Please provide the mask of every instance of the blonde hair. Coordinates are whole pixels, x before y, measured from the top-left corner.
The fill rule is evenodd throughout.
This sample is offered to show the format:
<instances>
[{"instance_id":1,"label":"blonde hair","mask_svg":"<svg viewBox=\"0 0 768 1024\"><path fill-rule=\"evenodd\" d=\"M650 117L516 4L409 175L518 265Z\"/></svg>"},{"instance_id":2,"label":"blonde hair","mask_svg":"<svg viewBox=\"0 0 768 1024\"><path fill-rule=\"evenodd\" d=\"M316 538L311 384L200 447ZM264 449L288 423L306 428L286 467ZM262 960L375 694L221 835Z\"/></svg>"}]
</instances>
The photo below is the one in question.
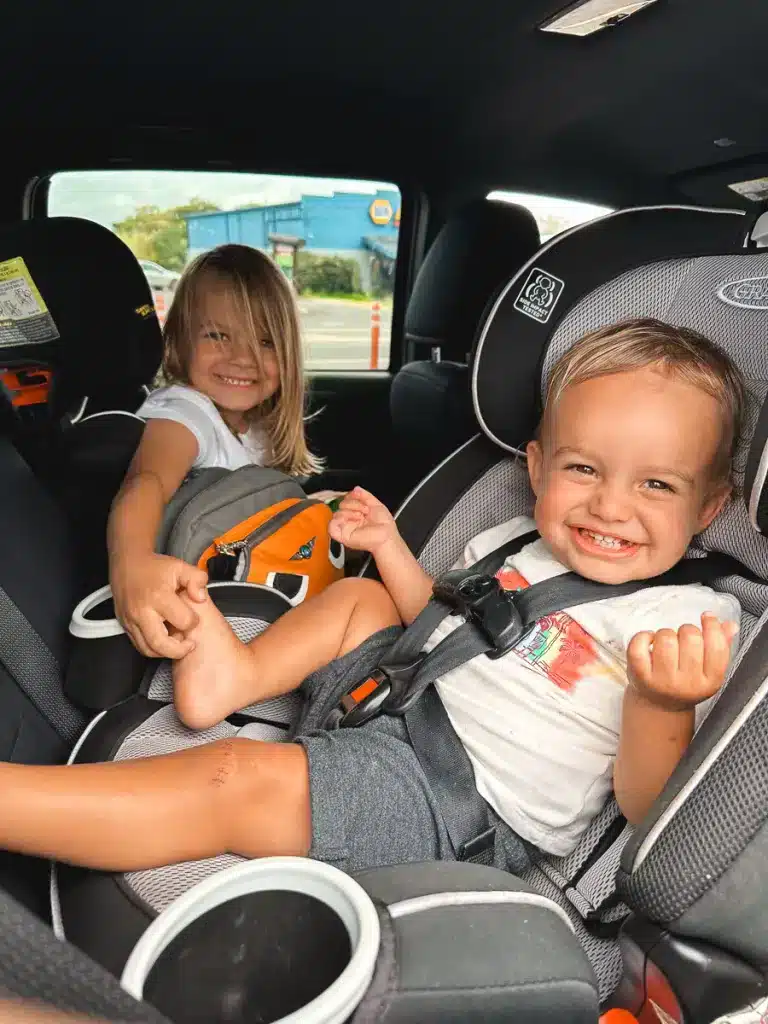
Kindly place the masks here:
<instances>
[{"instance_id":1,"label":"blonde hair","mask_svg":"<svg viewBox=\"0 0 768 1024\"><path fill-rule=\"evenodd\" d=\"M275 394L248 413L249 419L263 427L269 439L268 464L294 476L320 472L323 462L308 450L304 429L306 393L298 309L291 285L274 262L259 250L239 244L224 244L197 256L185 269L179 282L163 329L164 343L163 374L167 382L188 384L190 359L195 342L197 302L200 290L212 276L225 285L233 312L247 328L248 351L260 369L263 364L262 339L269 338L273 343L279 371L279 385Z\"/></svg>"},{"instance_id":2,"label":"blonde hair","mask_svg":"<svg viewBox=\"0 0 768 1024\"><path fill-rule=\"evenodd\" d=\"M746 397L746 390L743 377L728 355L707 338L692 329L673 326L651 318L638 318L603 327L584 336L559 358L554 366L548 383L542 425L546 421L567 388L599 377L651 367L658 372L696 387L716 400L721 410L722 422L721 441L712 467L715 481L731 483L732 464L741 433Z\"/></svg>"}]
</instances>

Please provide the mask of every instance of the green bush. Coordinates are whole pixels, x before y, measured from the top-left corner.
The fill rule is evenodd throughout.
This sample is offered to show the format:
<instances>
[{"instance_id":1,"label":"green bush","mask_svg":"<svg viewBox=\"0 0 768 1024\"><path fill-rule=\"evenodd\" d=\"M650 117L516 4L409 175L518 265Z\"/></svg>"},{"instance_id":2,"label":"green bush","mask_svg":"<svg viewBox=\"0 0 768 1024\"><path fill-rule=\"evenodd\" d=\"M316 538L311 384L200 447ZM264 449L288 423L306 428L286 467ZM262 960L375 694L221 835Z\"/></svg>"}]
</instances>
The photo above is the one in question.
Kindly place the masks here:
<instances>
[{"instance_id":1,"label":"green bush","mask_svg":"<svg viewBox=\"0 0 768 1024\"><path fill-rule=\"evenodd\" d=\"M299 251L296 258L295 282L300 293L322 293L328 295L350 295L361 291L360 269L356 260L347 257L331 256Z\"/></svg>"}]
</instances>

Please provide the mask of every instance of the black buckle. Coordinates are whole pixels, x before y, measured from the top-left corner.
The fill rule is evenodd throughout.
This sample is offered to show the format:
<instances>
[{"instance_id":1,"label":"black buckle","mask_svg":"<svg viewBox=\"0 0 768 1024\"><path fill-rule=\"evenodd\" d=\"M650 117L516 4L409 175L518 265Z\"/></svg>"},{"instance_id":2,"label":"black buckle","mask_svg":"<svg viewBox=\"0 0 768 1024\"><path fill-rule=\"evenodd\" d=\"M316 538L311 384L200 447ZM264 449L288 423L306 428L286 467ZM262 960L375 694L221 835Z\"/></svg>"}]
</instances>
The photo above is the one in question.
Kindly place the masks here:
<instances>
[{"instance_id":1,"label":"black buckle","mask_svg":"<svg viewBox=\"0 0 768 1024\"><path fill-rule=\"evenodd\" d=\"M492 659L496 659L504 655L518 643L524 632L523 624L512 593L505 591L495 576L480 574L470 575L458 571L447 573L435 582L433 590L436 599L449 605L471 622L481 631L493 648L485 654Z\"/></svg>"},{"instance_id":2,"label":"black buckle","mask_svg":"<svg viewBox=\"0 0 768 1024\"><path fill-rule=\"evenodd\" d=\"M380 713L395 715L404 715L421 695L421 689L413 690L411 684L423 660L420 655L414 662L406 665L382 665L345 694L340 703L343 714L339 722L339 727L356 727L363 724Z\"/></svg>"},{"instance_id":3,"label":"black buckle","mask_svg":"<svg viewBox=\"0 0 768 1024\"><path fill-rule=\"evenodd\" d=\"M340 702L342 715L338 723L338 728L358 727L377 715L382 709L382 705L391 692L391 685L385 673L376 669L370 676L358 683L344 695Z\"/></svg>"},{"instance_id":4,"label":"black buckle","mask_svg":"<svg viewBox=\"0 0 768 1024\"><path fill-rule=\"evenodd\" d=\"M481 834L463 843L456 852L457 861L491 864L493 857L493 852L495 841L496 826L491 826Z\"/></svg>"}]
</instances>

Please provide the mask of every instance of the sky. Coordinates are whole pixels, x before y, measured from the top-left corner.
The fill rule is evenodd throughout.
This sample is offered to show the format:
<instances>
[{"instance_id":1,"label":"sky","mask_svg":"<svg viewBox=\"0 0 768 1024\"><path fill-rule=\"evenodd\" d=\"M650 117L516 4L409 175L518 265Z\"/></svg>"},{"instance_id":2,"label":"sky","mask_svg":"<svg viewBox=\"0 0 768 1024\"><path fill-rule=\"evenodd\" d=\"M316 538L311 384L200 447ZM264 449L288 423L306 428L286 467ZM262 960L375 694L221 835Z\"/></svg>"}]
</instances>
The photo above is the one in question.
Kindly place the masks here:
<instances>
[{"instance_id":1,"label":"sky","mask_svg":"<svg viewBox=\"0 0 768 1024\"><path fill-rule=\"evenodd\" d=\"M253 203L270 203L296 200L304 193L327 194L334 190L375 192L376 188L393 188L385 183L223 172L80 171L58 173L53 176L49 197L49 214L78 216L98 221L108 227L133 213L139 205L153 205L162 209L181 204L194 198L206 199L225 209ZM510 192L493 192L488 196L526 205L537 217L555 217L561 230L605 213L608 208L569 200Z\"/></svg>"}]
</instances>

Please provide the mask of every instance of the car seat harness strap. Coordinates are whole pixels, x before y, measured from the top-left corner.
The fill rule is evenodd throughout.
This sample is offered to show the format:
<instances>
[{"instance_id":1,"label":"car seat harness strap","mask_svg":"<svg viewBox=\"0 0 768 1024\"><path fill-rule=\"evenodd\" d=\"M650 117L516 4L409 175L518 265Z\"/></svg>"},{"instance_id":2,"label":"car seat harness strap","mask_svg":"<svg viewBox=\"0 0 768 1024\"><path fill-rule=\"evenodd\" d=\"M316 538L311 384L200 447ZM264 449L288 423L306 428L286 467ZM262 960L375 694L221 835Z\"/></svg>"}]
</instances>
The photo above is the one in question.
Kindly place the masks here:
<instances>
[{"instance_id":1,"label":"car seat harness strap","mask_svg":"<svg viewBox=\"0 0 768 1024\"><path fill-rule=\"evenodd\" d=\"M573 607L630 594L649 587L703 583L733 575L754 580L754 574L734 558L717 553L682 560L666 572L651 579L607 585L567 572L518 591L506 591L495 575L509 557L540 537L534 530L510 541L465 570L452 570L436 579L429 603L401 635L371 675L356 683L344 695L328 726L346 728L359 726L380 714L403 716L413 748L437 798L457 859L492 864L495 834L488 806L476 789L471 761L453 728L433 683L447 673L481 655L496 659L511 651L542 617ZM464 621L425 654L424 644L448 615L459 615Z\"/></svg>"}]
</instances>

